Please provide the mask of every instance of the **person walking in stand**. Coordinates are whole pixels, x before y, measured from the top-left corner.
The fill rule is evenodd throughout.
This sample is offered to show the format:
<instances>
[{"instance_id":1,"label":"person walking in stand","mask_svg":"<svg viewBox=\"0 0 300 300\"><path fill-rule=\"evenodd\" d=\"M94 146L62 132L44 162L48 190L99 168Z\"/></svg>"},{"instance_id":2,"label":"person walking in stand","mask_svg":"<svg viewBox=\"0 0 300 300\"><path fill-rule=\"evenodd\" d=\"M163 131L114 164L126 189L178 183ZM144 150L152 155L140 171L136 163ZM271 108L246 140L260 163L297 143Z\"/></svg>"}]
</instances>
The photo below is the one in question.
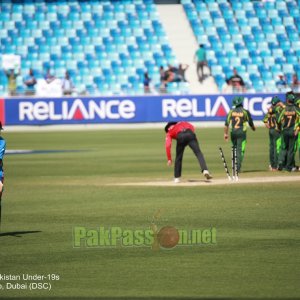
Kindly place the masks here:
<instances>
[{"instance_id":1,"label":"person walking in stand","mask_svg":"<svg viewBox=\"0 0 300 300\"><path fill-rule=\"evenodd\" d=\"M204 74L204 68L205 66L209 67L208 66L206 58L206 52L203 44L200 44L198 50L195 52L194 59L196 61L197 67L197 75L200 82L202 83L205 77ZM201 69L201 74L200 74L199 70L200 71Z\"/></svg>"},{"instance_id":2,"label":"person walking in stand","mask_svg":"<svg viewBox=\"0 0 300 300\"><path fill-rule=\"evenodd\" d=\"M277 171L278 167L278 157L280 152L281 144L281 138L280 131L277 124L277 117L280 113L284 107L284 105L281 101L277 96L274 96L271 101L271 106L268 110L267 114L264 117L263 121L265 125L269 130L269 154L270 170L273 171Z\"/></svg>"},{"instance_id":3,"label":"person walking in stand","mask_svg":"<svg viewBox=\"0 0 300 300\"><path fill-rule=\"evenodd\" d=\"M295 165L295 154L297 147L296 143L298 138L298 134L300 125L300 112L299 108L295 104L295 97L293 93L288 93L286 97L286 105L278 117L277 122L281 129L281 150L279 158L279 165L278 170L282 172L285 163L286 170L290 172L296 170Z\"/></svg>"},{"instance_id":4,"label":"person walking in stand","mask_svg":"<svg viewBox=\"0 0 300 300\"><path fill-rule=\"evenodd\" d=\"M193 151L198 160L201 170L204 176L207 180L212 179L212 177L209 172L207 166L204 156L200 149L198 141L195 133L195 129L193 125L187 122L168 122L165 128L166 136L165 145L166 153L168 161L168 166L172 165L171 149L172 145L172 139L175 139L177 141L176 152L176 156L174 170L174 182L179 184L180 180L182 171L182 166L183 154L186 146L189 146Z\"/></svg>"},{"instance_id":5,"label":"person walking in stand","mask_svg":"<svg viewBox=\"0 0 300 300\"><path fill-rule=\"evenodd\" d=\"M240 174L242 163L244 156L247 139L246 133L247 129L247 122L253 131L257 130L254 125L252 117L249 111L243 108L244 97L240 96L235 96L233 100L233 108L229 112L226 119L225 123L224 132L224 138L226 142L230 139L228 133L230 125L231 127L231 141L233 145L236 149L237 155L237 170Z\"/></svg>"},{"instance_id":6,"label":"person walking in stand","mask_svg":"<svg viewBox=\"0 0 300 300\"><path fill-rule=\"evenodd\" d=\"M1 137L1 130L3 130L1 121L0 124L0 227L1 225L1 213L2 211L1 206L1 202L3 191L4 176L3 165L3 160L6 148L6 143L5 139Z\"/></svg>"}]
</instances>

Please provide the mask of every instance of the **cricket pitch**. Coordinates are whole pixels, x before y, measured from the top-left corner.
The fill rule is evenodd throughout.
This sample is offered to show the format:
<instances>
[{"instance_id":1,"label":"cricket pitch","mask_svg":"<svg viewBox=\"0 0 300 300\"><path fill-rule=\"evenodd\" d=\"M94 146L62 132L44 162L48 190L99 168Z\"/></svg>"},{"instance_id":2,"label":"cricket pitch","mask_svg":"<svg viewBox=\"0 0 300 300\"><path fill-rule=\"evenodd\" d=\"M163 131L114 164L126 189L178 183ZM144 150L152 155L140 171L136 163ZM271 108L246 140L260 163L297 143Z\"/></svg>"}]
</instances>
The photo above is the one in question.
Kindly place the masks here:
<instances>
[{"instance_id":1,"label":"cricket pitch","mask_svg":"<svg viewBox=\"0 0 300 300\"><path fill-rule=\"evenodd\" d=\"M167 181L166 180L162 180L143 182L131 182L125 183L111 184L109 185L128 186L173 186L179 187L182 186L209 186L235 184L245 184L272 183L291 182L300 181L300 175L296 176L287 176L265 177L259 177L241 178L237 181L230 181L227 179L211 179L213 180L189 179L183 180L179 183L175 183L171 180Z\"/></svg>"}]
</instances>

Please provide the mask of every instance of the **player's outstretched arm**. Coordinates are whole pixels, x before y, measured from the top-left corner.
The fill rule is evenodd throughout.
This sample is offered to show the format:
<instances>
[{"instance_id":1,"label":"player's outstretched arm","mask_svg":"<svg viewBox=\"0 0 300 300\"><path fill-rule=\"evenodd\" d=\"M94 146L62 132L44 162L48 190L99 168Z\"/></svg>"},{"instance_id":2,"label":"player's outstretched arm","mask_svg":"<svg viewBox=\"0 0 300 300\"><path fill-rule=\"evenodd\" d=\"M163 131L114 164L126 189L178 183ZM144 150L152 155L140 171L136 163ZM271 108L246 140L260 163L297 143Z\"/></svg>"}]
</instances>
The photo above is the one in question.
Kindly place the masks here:
<instances>
[{"instance_id":1,"label":"player's outstretched arm","mask_svg":"<svg viewBox=\"0 0 300 300\"><path fill-rule=\"evenodd\" d=\"M228 141L229 136L228 135L228 131L229 127L225 125L224 130L224 140L227 141Z\"/></svg>"}]
</instances>

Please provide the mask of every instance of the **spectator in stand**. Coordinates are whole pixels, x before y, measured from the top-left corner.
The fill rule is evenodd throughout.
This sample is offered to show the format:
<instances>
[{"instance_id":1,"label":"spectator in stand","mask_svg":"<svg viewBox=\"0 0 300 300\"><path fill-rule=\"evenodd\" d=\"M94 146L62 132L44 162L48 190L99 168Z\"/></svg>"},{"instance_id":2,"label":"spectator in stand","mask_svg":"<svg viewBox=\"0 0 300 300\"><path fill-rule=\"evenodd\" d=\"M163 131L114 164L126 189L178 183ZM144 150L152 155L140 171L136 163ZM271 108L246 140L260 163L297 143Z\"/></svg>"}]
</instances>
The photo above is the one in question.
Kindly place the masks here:
<instances>
[{"instance_id":1,"label":"spectator in stand","mask_svg":"<svg viewBox=\"0 0 300 300\"><path fill-rule=\"evenodd\" d=\"M228 82L229 85L232 86L232 91L235 93L240 93L245 92L245 84L243 79L238 73L235 67L233 70L233 75L225 82Z\"/></svg>"},{"instance_id":2,"label":"spectator in stand","mask_svg":"<svg viewBox=\"0 0 300 300\"><path fill-rule=\"evenodd\" d=\"M73 83L71 79L68 71L66 71L65 74L65 76L63 80L62 81L62 86L63 94L66 95L72 95L73 91L74 91L74 87Z\"/></svg>"},{"instance_id":3,"label":"spectator in stand","mask_svg":"<svg viewBox=\"0 0 300 300\"><path fill-rule=\"evenodd\" d=\"M24 83L26 86L25 95L34 95L35 93L35 86L37 82L32 69L29 69L29 71L28 75L26 75L24 79Z\"/></svg>"},{"instance_id":4,"label":"spectator in stand","mask_svg":"<svg viewBox=\"0 0 300 300\"><path fill-rule=\"evenodd\" d=\"M286 91L284 90L288 87L287 82L285 76L281 73L278 75L279 79L276 83L276 87L277 87L279 91Z\"/></svg>"},{"instance_id":5,"label":"spectator in stand","mask_svg":"<svg viewBox=\"0 0 300 300\"><path fill-rule=\"evenodd\" d=\"M151 78L149 76L148 72L145 72L144 75L143 86L144 84L144 93L149 93L151 92L150 87Z\"/></svg>"},{"instance_id":6,"label":"spectator in stand","mask_svg":"<svg viewBox=\"0 0 300 300\"><path fill-rule=\"evenodd\" d=\"M164 67L162 66L161 65L159 69L160 77L160 92L163 92L161 93L165 92L165 87L166 89L165 85L164 81L165 81L166 76L165 72L166 74Z\"/></svg>"},{"instance_id":7,"label":"spectator in stand","mask_svg":"<svg viewBox=\"0 0 300 300\"><path fill-rule=\"evenodd\" d=\"M292 78L291 89L294 91L292 92L299 93L300 91L300 82L298 78L297 74L293 74Z\"/></svg>"},{"instance_id":8,"label":"spectator in stand","mask_svg":"<svg viewBox=\"0 0 300 300\"><path fill-rule=\"evenodd\" d=\"M186 71L189 67L189 65L187 64L179 64L178 71L178 73L181 79L181 81L186 82L187 82L187 81L185 77L185 73Z\"/></svg>"},{"instance_id":9,"label":"spectator in stand","mask_svg":"<svg viewBox=\"0 0 300 300\"><path fill-rule=\"evenodd\" d=\"M194 56L194 60L197 64L197 73L199 81L202 83L202 82L205 78L204 71L204 67L207 66L208 66L206 58L206 52L203 44L200 44L199 47ZM201 69L201 75L199 72Z\"/></svg>"},{"instance_id":10,"label":"spectator in stand","mask_svg":"<svg viewBox=\"0 0 300 300\"><path fill-rule=\"evenodd\" d=\"M11 70L6 70L4 71L7 77L8 83L8 91L10 96L15 96L16 94L17 82L17 78L20 74L20 72L19 70L17 74L14 69L9 69Z\"/></svg>"},{"instance_id":11,"label":"spectator in stand","mask_svg":"<svg viewBox=\"0 0 300 300\"><path fill-rule=\"evenodd\" d=\"M175 76L174 72L173 72L171 67L170 69L170 65L167 70L164 70L162 66L161 66L160 70L161 78L161 87L160 85L161 92L165 92L167 84L170 82L172 82L174 80Z\"/></svg>"}]
</instances>

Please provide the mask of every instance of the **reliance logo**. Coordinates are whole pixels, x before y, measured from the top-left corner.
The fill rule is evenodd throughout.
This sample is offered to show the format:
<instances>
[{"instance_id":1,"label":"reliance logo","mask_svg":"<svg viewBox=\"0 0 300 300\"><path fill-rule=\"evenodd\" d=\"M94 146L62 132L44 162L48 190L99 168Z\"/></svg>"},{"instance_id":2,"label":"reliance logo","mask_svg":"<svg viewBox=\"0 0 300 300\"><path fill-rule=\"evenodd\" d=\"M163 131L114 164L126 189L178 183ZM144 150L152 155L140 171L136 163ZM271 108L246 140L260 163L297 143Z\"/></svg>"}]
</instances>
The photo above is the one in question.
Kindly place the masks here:
<instances>
[{"instance_id":1,"label":"reliance logo","mask_svg":"<svg viewBox=\"0 0 300 300\"><path fill-rule=\"evenodd\" d=\"M162 105L162 113L164 118L172 117L176 118L177 117L187 118L188 117L212 117L216 116L221 117L226 117L226 116L230 109L228 104L226 100L223 96L219 96L213 105L210 98L205 98L204 103L204 109L200 110L198 107L198 99L194 98L190 99L186 98L182 98L177 101L173 99L164 99Z\"/></svg>"},{"instance_id":2,"label":"reliance logo","mask_svg":"<svg viewBox=\"0 0 300 300\"><path fill-rule=\"evenodd\" d=\"M226 117L231 107L231 105L228 100L223 96L218 96L212 99L208 97L204 99L190 98L181 98L177 100L173 99L162 99L162 114L163 118L167 118L171 117L175 118L180 117L180 118L197 117ZM244 108L249 110L252 116L258 117L262 117L267 111L270 105L270 102L272 98L271 96L262 97L260 96L254 96L252 97L245 97L244 102Z\"/></svg>"},{"instance_id":3,"label":"reliance logo","mask_svg":"<svg viewBox=\"0 0 300 300\"><path fill-rule=\"evenodd\" d=\"M135 117L135 112L136 108L134 103L130 100L112 100L106 101L102 100L98 101L91 100L84 102L80 99L77 99L71 102L69 101L61 101L57 100L51 101L44 101L30 102L24 101L19 103L19 120L22 121L27 120L31 121L36 120L40 121L51 120L55 121L58 120L92 120L96 118L103 119L131 119Z\"/></svg>"}]
</instances>

